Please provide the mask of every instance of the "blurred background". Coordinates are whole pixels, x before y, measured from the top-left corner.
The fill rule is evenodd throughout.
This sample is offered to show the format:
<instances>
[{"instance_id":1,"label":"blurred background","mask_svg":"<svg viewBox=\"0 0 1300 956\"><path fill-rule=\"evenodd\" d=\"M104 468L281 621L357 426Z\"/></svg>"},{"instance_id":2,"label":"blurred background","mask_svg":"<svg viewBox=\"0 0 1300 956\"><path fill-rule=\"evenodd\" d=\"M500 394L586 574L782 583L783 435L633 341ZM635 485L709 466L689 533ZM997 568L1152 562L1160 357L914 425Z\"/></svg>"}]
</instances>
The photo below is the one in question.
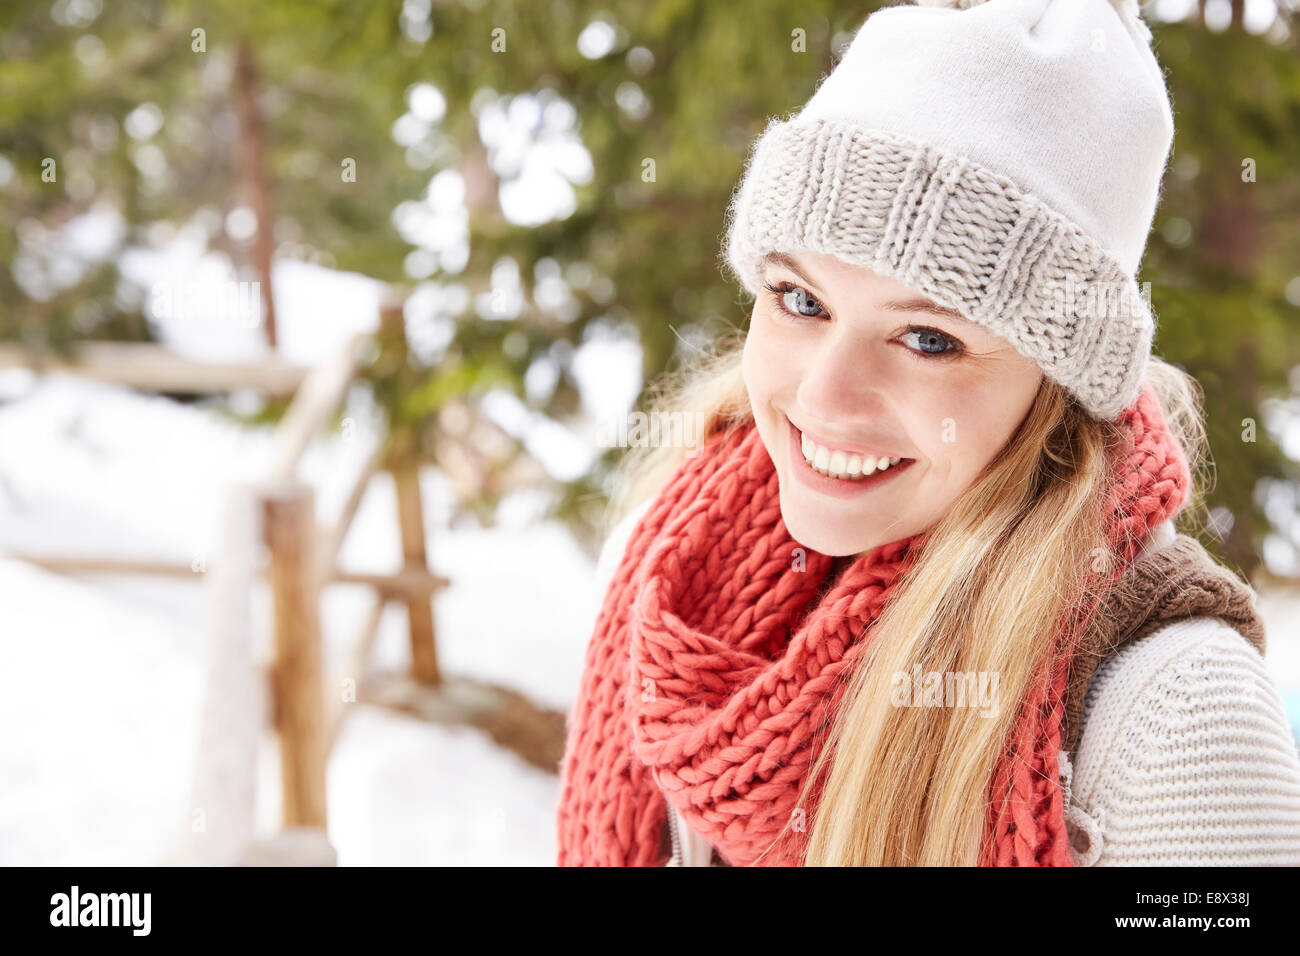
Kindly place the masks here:
<instances>
[{"instance_id":1,"label":"blurred background","mask_svg":"<svg viewBox=\"0 0 1300 956\"><path fill-rule=\"evenodd\" d=\"M875 3L423 0L19 2L0 5L0 660L0 864L282 863L551 865L564 714L574 698L599 600L594 576L611 470L623 450L602 438L608 423L624 419L657 375L747 320L749 302L719 269L724 208L765 119L800 108ZM1161 0L1142 4L1175 102L1177 141L1142 271L1159 321L1156 350L1201 381L1216 473L1201 541L1255 584L1269 629L1268 666L1300 731L1300 20L1294 0Z\"/></svg>"}]
</instances>

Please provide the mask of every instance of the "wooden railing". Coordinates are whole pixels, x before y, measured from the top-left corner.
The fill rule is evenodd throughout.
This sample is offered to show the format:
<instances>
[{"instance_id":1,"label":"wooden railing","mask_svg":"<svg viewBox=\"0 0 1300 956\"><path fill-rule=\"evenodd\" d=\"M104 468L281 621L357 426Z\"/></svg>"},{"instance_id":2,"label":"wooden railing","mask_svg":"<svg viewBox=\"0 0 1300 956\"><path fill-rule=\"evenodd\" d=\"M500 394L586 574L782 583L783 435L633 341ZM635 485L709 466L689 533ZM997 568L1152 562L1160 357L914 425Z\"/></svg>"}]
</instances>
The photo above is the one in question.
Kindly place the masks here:
<instances>
[{"instance_id":1,"label":"wooden railing","mask_svg":"<svg viewBox=\"0 0 1300 956\"><path fill-rule=\"evenodd\" d=\"M355 474L337 519L318 527L314 489L299 477L299 462L312 441L325 430L358 374L361 350L374 340L368 332L352 334L328 361L310 368L271 358L254 362L203 364L151 344L85 343L73 360L36 356L12 346L0 346L0 367L64 372L124 386L175 393L205 394L252 387L292 401L274 430L269 466L260 481L229 488L225 512L227 523L249 522L251 527L228 529L222 546L208 566L102 555L15 552L12 556L50 570L69 573L95 572L214 578L208 628L210 683L195 774L192 834L173 855L173 862L228 863L263 857L280 858L278 838L257 839L253 826L257 733L247 734L237 746L222 737L235 726L257 725L244 714L254 701L225 699L224 686L264 687L279 744L283 827L300 857L304 831L316 834L308 854L328 863L334 855L327 842L326 761L348 710L344 695L335 691L343 680L360 682L385 608L392 599L406 603L411 619L412 679L429 684L439 681L431 599L450 582L429 572L417 462L396 458L385 440ZM396 481L404 562L396 573L357 572L338 568L338 555L372 478L386 468ZM327 685L324 673L320 613L320 590L330 582L366 586L373 592L373 601L345 675ZM261 667L265 681L240 675L260 668L251 660L247 588L261 576L271 594L273 657ZM402 303L393 300L381 307L381 327L401 326ZM266 551L265 566L259 565L258 537Z\"/></svg>"}]
</instances>

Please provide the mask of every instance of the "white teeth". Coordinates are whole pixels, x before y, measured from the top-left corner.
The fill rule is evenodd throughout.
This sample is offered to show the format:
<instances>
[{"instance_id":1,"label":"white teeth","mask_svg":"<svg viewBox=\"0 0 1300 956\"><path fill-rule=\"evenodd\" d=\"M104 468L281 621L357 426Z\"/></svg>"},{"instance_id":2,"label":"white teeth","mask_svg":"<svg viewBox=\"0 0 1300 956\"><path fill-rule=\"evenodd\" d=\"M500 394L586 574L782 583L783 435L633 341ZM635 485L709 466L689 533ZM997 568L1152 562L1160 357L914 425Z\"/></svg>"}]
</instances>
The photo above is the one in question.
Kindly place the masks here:
<instances>
[{"instance_id":1,"label":"white teeth","mask_svg":"<svg viewBox=\"0 0 1300 956\"><path fill-rule=\"evenodd\" d=\"M902 457L880 458L869 456L851 455L841 450L833 450L817 444L801 432L801 449L804 457L808 464L821 473L835 478L854 479L868 476L878 471L883 471L900 462Z\"/></svg>"}]
</instances>

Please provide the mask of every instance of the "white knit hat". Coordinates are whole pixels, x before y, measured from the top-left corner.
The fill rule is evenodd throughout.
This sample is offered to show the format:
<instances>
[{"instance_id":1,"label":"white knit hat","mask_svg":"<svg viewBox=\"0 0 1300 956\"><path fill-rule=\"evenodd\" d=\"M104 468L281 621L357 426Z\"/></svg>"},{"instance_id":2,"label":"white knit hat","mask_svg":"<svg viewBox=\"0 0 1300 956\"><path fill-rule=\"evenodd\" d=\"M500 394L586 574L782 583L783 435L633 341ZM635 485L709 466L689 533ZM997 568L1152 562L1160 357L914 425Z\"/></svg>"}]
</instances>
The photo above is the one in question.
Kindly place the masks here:
<instances>
[{"instance_id":1,"label":"white knit hat","mask_svg":"<svg viewBox=\"0 0 1300 956\"><path fill-rule=\"evenodd\" d=\"M892 277L994 331L1033 360L1096 418L1112 420L1136 399L1151 350L1155 319L1135 280L1155 211L1173 138L1173 117L1163 72L1150 47L1151 36L1134 0L918 0L918 4L884 7L867 18L840 61L800 112L788 119L773 118L755 142L727 213L726 263L752 295L760 294L762 258L769 252L819 251Z\"/></svg>"}]
</instances>

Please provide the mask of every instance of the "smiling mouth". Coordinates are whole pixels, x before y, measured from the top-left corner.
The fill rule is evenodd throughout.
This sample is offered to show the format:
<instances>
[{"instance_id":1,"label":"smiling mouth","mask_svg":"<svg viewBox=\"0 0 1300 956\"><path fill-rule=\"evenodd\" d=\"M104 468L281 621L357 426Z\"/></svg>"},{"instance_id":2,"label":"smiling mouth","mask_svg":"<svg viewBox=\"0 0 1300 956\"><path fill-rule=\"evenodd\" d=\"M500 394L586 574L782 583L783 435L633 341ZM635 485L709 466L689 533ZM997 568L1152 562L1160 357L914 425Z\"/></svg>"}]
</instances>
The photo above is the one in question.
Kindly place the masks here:
<instances>
[{"instance_id":1,"label":"smiling mouth","mask_svg":"<svg viewBox=\"0 0 1300 956\"><path fill-rule=\"evenodd\" d=\"M910 463L912 459L899 456L890 457L853 453L819 444L790 423L799 440L801 455L808 468L825 477L851 482L862 480L901 464Z\"/></svg>"}]
</instances>

